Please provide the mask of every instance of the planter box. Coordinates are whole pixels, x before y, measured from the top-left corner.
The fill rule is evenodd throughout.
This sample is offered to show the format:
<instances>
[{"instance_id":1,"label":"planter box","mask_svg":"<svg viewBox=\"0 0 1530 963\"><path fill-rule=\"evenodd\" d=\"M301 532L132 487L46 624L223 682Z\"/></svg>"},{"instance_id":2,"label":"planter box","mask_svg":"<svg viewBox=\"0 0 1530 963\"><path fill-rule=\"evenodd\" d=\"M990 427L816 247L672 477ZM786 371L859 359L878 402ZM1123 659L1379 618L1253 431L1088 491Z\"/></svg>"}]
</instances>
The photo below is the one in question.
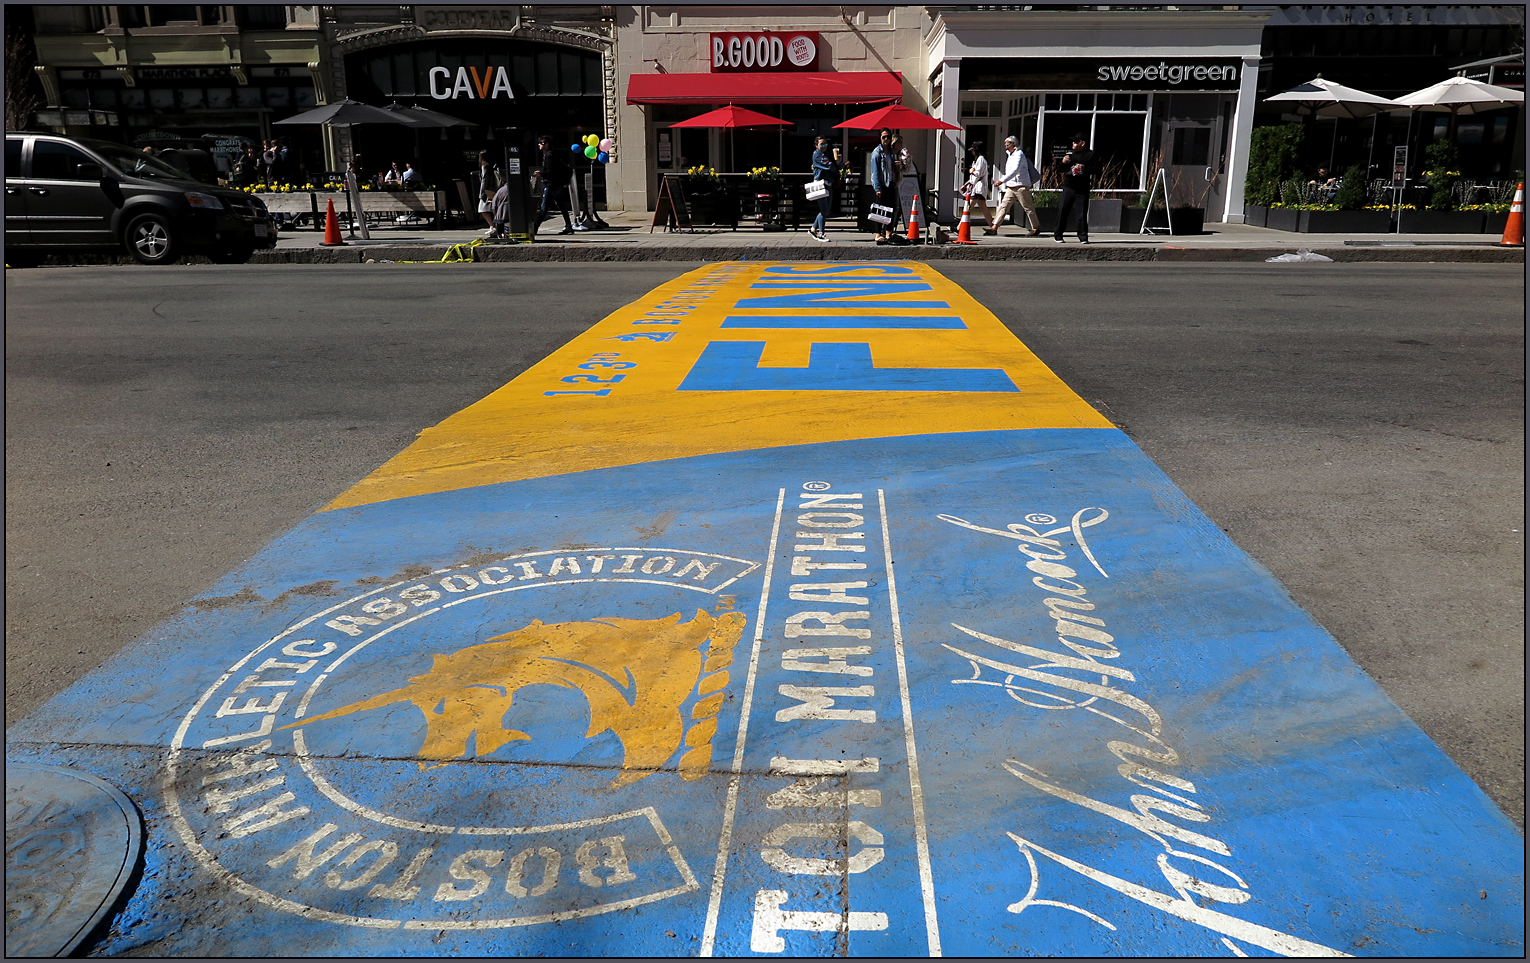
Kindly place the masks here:
<instances>
[{"instance_id":1,"label":"planter box","mask_svg":"<svg viewBox=\"0 0 1530 963\"><path fill-rule=\"evenodd\" d=\"M1431 211L1404 211L1399 214L1401 220L1399 233L1460 234L1482 234L1485 217L1479 212Z\"/></svg>"},{"instance_id":2,"label":"planter box","mask_svg":"<svg viewBox=\"0 0 1530 963\"><path fill-rule=\"evenodd\" d=\"M1117 198L1091 200L1089 211L1089 228L1091 233L1120 233L1123 225L1123 201Z\"/></svg>"},{"instance_id":3,"label":"planter box","mask_svg":"<svg viewBox=\"0 0 1530 963\"><path fill-rule=\"evenodd\" d=\"M1262 227L1266 227L1267 216L1269 211L1268 207L1258 205L1246 204L1244 210L1244 223L1254 226Z\"/></svg>"},{"instance_id":4,"label":"planter box","mask_svg":"<svg viewBox=\"0 0 1530 963\"><path fill-rule=\"evenodd\" d=\"M1300 211L1299 231L1309 233L1383 234L1390 232L1391 224L1390 211Z\"/></svg>"},{"instance_id":5,"label":"planter box","mask_svg":"<svg viewBox=\"0 0 1530 963\"><path fill-rule=\"evenodd\" d=\"M1482 233L1488 235L1501 238L1506 228L1508 216L1507 212L1500 213L1489 213L1485 215Z\"/></svg>"},{"instance_id":6,"label":"planter box","mask_svg":"<svg viewBox=\"0 0 1530 963\"><path fill-rule=\"evenodd\" d=\"M310 214L312 210L311 192L291 192L289 193L259 193L255 194L266 206L269 212L276 214ZM323 211L323 202L321 201L319 210Z\"/></svg>"},{"instance_id":7,"label":"planter box","mask_svg":"<svg viewBox=\"0 0 1530 963\"><path fill-rule=\"evenodd\" d=\"M1270 208L1267 213L1266 228L1290 232L1299 232L1301 228L1301 215L1305 212L1276 208Z\"/></svg>"},{"instance_id":8,"label":"planter box","mask_svg":"<svg viewBox=\"0 0 1530 963\"><path fill-rule=\"evenodd\" d=\"M1123 231L1123 202L1119 199L1107 199L1091 200L1089 208L1089 233L1117 233ZM1051 233L1055 230L1059 208L1037 206L1036 211L1041 232ZM1028 229L1028 222L1023 211L1017 205L1010 215L1015 227ZM1065 233L1076 231L1077 205L1070 213L1070 223L1065 226Z\"/></svg>"},{"instance_id":9,"label":"planter box","mask_svg":"<svg viewBox=\"0 0 1530 963\"><path fill-rule=\"evenodd\" d=\"M1172 235L1198 235L1204 233L1204 224L1205 208L1175 208L1170 210L1172 215Z\"/></svg>"},{"instance_id":10,"label":"planter box","mask_svg":"<svg viewBox=\"0 0 1530 963\"><path fill-rule=\"evenodd\" d=\"M1204 208L1175 208L1171 210L1172 218L1172 235L1190 235L1204 233ZM1141 233L1144 219L1149 217L1149 208L1124 208L1122 219L1122 232L1134 234ZM1164 228L1169 226L1169 220L1162 209L1151 211L1151 219L1147 222L1150 228ZM1159 233L1150 229L1149 233Z\"/></svg>"}]
</instances>

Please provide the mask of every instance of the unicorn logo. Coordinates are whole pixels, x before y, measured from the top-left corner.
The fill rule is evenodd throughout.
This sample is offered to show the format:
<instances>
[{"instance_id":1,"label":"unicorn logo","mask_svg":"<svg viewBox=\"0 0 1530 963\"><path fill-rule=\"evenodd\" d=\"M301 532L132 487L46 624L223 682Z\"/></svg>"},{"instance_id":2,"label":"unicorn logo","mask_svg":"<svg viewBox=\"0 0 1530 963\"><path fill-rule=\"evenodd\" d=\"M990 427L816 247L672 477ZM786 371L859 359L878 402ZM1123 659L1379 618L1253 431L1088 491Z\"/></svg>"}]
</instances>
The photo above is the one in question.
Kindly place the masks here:
<instances>
[{"instance_id":1,"label":"unicorn logo","mask_svg":"<svg viewBox=\"0 0 1530 963\"><path fill-rule=\"evenodd\" d=\"M549 624L540 621L447 655L435 655L429 672L410 678L408 685L283 727L303 726L408 701L417 707L426 720L427 734L418 754L423 768L469 757L469 740L473 741L472 755L482 757L511 742L532 739L527 733L505 727L502 720L520 689L531 684L550 684L582 692L590 708L589 739L610 730L624 748L623 768L609 788L629 785L656 771L685 746L676 768L687 781L701 778L710 770L713 738L729 678L728 668L746 621L740 612L713 616L699 609L689 622L680 623L681 613L654 620L611 618ZM694 693L689 723L681 710Z\"/></svg>"}]
</instances>

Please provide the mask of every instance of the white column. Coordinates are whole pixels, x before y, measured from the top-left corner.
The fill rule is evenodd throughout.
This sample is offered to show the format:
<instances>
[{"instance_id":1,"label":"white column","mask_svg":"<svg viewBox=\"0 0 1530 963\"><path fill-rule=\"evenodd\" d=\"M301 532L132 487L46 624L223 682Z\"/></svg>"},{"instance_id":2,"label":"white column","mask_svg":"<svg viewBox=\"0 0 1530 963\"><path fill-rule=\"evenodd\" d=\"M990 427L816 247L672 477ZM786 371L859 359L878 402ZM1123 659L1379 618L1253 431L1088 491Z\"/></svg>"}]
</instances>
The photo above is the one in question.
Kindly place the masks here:
<instances>
[{"instance_id":1,"label":"white column","mask_svg":"<svg viewBox=\"0 0 1530 963\"><path fill-rule=\"evenodd\" d=\"M940 200L937 218L944 223L953 222L957 216L955 196L958 183L955 179L956 166L961 155L963 131L938 131L935 150L935 186ZM944 58L942 73L942 96L939 119L947 123L960 126L961 91L960 86L960 58Z\"/></svg>"},{"instance_id":2,"label":"white column","mask_svg":"<svg viewBox=\"0 0 1530 963\"><path fill-rule=\"evenodd\" d=\"M1234 112L1227 185L1224 223L1244 223L1244 186L1248 165L1259 64L1259 56L1244 56L1238 97Z\"/></svg>"}]
</instances>

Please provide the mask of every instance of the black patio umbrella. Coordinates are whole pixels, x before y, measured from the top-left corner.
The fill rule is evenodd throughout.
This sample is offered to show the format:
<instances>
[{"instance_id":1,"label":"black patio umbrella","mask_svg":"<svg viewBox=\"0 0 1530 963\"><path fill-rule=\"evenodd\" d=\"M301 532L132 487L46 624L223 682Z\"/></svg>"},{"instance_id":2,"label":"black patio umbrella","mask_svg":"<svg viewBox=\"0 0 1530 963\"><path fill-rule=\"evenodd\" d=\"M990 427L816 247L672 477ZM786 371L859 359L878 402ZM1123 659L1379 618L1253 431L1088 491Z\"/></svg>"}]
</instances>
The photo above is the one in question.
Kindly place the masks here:
<instances>
[{"instance_id":1,"label":"black patio umbrella","mask_svg":"<svg viewBox=\"0 0 1530 963\"><path fill-rule=\"evenodd\" d=\"M410 127L423 127L428 125L423 121L399 112L388 110L346 99L339 102L325 105L277 122L272 125L321 125L331 127L347 127L372 123L395 124Z\"/></svg>"},{"instance_id":2,"label":"black patio umbrella","mask_svg":"<svg viewBox=\"0 0 1530 963\"><path fill-rule=\"evenodd\" d=\"M395 102L387 106L383 110L414 120L419 128L443 128L463 126L473 126L472 122L426 108L416 106L410 107Z\"/></svg>"}]
</instances>

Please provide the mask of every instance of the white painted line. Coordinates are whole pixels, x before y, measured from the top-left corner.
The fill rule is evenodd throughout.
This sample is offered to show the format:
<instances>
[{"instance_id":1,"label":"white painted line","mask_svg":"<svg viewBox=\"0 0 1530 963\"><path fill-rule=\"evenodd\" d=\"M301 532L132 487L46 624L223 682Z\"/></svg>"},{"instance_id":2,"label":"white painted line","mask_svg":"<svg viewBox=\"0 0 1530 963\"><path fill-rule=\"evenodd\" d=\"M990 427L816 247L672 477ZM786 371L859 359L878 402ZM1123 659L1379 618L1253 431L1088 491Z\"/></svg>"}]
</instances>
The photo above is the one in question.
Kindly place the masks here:
<instances>
[{"instance_id":1,"label":"white painted line","mask_svg":"<svg viewBox=\"0 0 1530 963\"><path fill-rule=\"evenodd\" d=\"M906 662L884 490L878 492L893 635L898 673L915 830L915 835L929 953L933 958L942 956L924 807L923 793L916 748Z\"/></svg>"},{"instance_id":2,"label":"white painted line","mask_svg":"<svg viewBox=\"0 0 1530 963\"><path fill-rule=\"evenodd\" d=\"M785 492L783 488L778 490L778 499L764 573L753 644L742 704L734 758L708 909L699 957L712 956L718 922L742 772L749 720L779 535Z\"/></svg>"}]
</instances>

